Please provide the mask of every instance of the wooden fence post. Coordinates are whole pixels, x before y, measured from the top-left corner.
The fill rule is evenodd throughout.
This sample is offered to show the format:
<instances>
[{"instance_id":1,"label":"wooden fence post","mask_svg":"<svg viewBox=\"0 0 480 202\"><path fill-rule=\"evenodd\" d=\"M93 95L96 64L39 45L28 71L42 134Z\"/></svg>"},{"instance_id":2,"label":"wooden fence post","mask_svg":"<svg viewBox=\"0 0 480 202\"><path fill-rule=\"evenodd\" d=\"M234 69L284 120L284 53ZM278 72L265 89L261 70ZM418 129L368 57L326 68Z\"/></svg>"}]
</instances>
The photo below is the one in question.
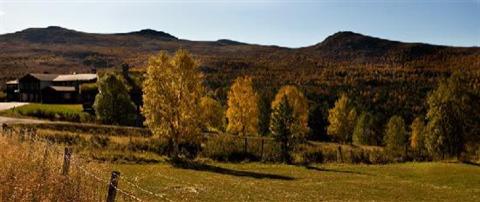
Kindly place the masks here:
<instances>
[{"instance_id":1,"label":"wooden fence post","mask_svg":"<svg viewBox=\"0 0 480 202\"><path fill-rule=\"evenodd\" d=\"M63 164L62 175L67 176L69 172L71 156L73 151L74 150L70 147L65 147L64 154L64 160Z\"/></svg>"},{"instance_id":2,"label":"wooden fence post","mask_svg":"<svg viewBox=\"0 0 480 202\"><path fill-rule=\"evenodd\" d=\"M120 174L121 173L117 171L113 171L111 177L108 190L107 202L114 202L116 197L117 188Z\"/></svg>"}]
</instances>

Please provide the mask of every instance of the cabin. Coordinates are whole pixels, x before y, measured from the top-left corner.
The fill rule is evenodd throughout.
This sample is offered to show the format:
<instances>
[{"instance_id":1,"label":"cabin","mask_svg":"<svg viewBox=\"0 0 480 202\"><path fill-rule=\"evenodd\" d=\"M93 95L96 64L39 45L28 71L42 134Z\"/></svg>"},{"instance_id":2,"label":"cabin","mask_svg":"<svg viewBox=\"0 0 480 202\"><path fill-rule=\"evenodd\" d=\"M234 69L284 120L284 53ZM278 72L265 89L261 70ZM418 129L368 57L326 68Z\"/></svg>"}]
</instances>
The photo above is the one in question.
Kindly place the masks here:
<instances>
[{"instance_id":1,"label":"cabin","mask_svg":"<svg viewBox=\"0 0 480 202\"><path fill-rule=\"evenodd\" d=\"M14 81L6 82L7 88L6 92L8 101L32 102L45 103L83 103L82 99L80 86L83 84L96 83L98 78L97 74L44 74L30 73Z\"/></svg>"}]
</instances>

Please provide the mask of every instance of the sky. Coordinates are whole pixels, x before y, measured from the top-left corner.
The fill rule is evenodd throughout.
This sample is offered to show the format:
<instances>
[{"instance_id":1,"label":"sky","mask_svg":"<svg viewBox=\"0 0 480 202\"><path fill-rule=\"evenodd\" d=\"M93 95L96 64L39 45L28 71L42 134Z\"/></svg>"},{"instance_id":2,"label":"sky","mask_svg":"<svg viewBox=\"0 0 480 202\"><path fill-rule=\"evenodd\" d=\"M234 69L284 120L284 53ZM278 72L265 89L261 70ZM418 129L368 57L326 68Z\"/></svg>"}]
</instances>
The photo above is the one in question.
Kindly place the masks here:
<instances>
[{"instance_id":1,"label":"sky","mask_svg":"<svg viewBox=\"0 0 480 202\"><path fill-rule=\"evenodd\" d=\"M322 41L328 36L340 31L351 31L377 37L408 42L422 42L434 44L458 46L480 46L480 0L321 0L176 0L116 0L0 0L0 34L10 33L33 27L59 26L80 31L96 33L115 33L135 31L148 28L163 31L182 39L208 41L223 39L230 39L243 42L267 45L276 45L288 47L301 47L313 45Z\"/></svg>"}]
</instances>

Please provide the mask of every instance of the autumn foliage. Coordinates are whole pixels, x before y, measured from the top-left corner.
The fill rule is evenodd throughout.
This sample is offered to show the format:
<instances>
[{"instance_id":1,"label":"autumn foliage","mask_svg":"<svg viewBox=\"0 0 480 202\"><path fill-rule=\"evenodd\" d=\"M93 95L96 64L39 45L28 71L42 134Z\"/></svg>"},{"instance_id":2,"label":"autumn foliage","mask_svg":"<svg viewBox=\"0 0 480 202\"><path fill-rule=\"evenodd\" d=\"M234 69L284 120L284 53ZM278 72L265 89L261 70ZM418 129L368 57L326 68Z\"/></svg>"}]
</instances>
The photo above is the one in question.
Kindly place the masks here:
<instances>
[{"instance_id":1,"label":"autumn foliage","mask_svg":"<svg viewBox=\"0 0 480 202\"><path fill-rule=\"evenodd\" d=\"M245 77L240 77L235 80L228 93L228 100L227 102L228 108L226 112L226 116L228 121L227 130L230 133L244 135L258 135L259 113L259 109L258 105L259 99L258 95L253 87L253 79L247 76Z\"/></svg>"},{"instance_id":2,"label":"autumn foliage","mask_svg":"<svg viewBox=\"0 0 480 202\"><path fill-rule=\"evenodd\" d=\"M198 64L185 50L180 50L172 57L163 52L151 57L148 65L146 78L144 82L143 95L144 104L142 108L142 112L146 119L145 123L152 132L156 135L168 139L171 144L173 156L179 155L181 143L194 143L199 141L202 126L200 101L203 96L204 89L203 84L203 77L198 68Z\"/></svg>"}]
</instances>

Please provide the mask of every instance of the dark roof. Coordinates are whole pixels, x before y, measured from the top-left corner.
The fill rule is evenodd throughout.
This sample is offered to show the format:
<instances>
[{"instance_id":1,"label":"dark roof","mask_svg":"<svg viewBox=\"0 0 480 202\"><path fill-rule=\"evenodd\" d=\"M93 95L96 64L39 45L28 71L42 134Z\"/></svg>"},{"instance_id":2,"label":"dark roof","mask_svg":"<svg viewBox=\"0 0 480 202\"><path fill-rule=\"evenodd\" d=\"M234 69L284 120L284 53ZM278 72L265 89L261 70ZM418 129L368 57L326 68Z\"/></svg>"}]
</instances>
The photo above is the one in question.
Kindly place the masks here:
<instances>
[{"instance_id":1,"label":"dark roof","mask_svg":"<svg viewBox=\"0 0 480 202\"><path fill-rule=\"evenodd\" d=\"M52 81L60 75L56 74L43 74L33 73L29 73L31 74L27 74L39 80L44 81Z\"/></svg>"},{"instance_id":2,"label":"dark roof","mask_svg":"<svg viewBox=\"0 0 480 202\"><path fill-rule=\"evenodd\" d=\"M77 91L75 89L75 87L71 86L48 86L47 88L51 89L55 91L62 92L73 92Z\"/></svg>"}]
</instances>

